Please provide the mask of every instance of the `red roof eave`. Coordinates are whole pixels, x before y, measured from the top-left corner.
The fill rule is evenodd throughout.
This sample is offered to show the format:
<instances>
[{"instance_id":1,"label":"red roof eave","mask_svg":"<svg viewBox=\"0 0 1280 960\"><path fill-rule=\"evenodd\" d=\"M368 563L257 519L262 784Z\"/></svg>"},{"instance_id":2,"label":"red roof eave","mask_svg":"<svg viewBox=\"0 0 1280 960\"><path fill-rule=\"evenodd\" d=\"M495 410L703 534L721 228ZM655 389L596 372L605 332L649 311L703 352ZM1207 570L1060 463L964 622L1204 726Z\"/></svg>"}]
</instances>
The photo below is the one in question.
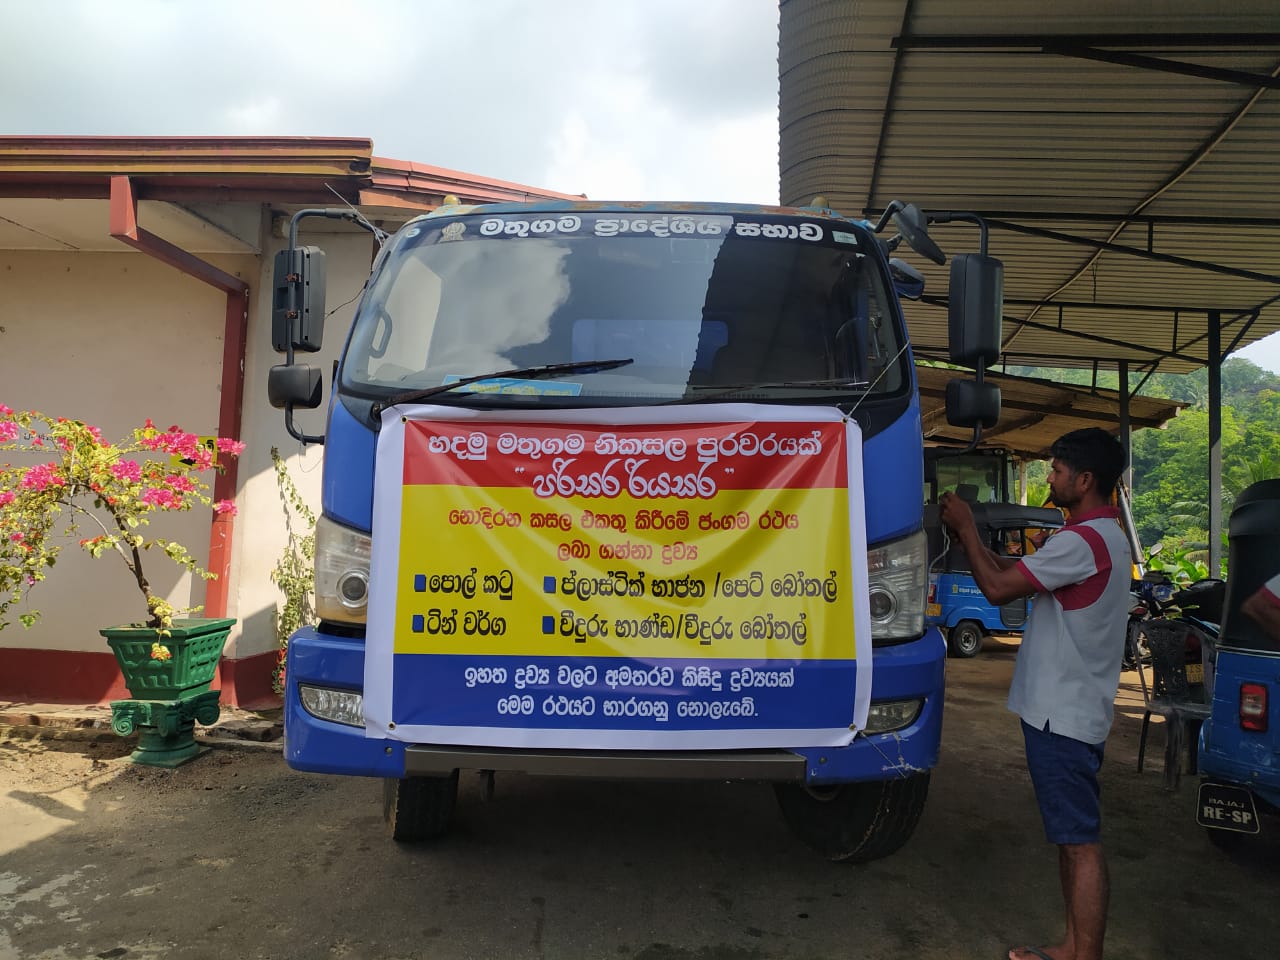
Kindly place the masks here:
<instances>
[{"instance_id":1,"label":"red roof eave","mask_svg":"<svg viewBox=\"0 0 1280 960\"><path fill-rule=\"evenodd\" d=\"M187 199L211 196L226 200L257 199L269 202L327 202L335 191L352 200L365 196L374 206L429 211L451 193L464 203L521 202L554 199L580 200L584 197L429 165L372 156L372 140L360 138L291 137L74 137L0 136L0 197L106 198L110 177L128 176L138 197L152 199Z\"/></svg>"},{"instance_id":2,"label":"red roof eave","mask_svg":"<svg viewBox=\"0 0 1280 960\"><path fill-rule=\"evenodd\" d=\"M353 196L361 182L367 183L372 154L372 140L357 138L267 137L60 137L0 136L0 196L48 197L105 196L109 177L129 176L141 196L154 198L231 191L269 193L277 190L285 194L310 193L318 197L331 195L326 183Z\"/></svg>"},{"instance_id":3,"label":"red roof eave","mask_svg":"<svg viewBox=\"0 0 1280 960\"><path fill-rule=\"evenodd\" d=\"M439 197L449 194L455 195L463 203L486 202L521 202L551 199L582 200L586 195L564 193L513 182L478 176L459 171L423 164L374 156L371 170L373 190Z\"/></svg>"}]
</instances>

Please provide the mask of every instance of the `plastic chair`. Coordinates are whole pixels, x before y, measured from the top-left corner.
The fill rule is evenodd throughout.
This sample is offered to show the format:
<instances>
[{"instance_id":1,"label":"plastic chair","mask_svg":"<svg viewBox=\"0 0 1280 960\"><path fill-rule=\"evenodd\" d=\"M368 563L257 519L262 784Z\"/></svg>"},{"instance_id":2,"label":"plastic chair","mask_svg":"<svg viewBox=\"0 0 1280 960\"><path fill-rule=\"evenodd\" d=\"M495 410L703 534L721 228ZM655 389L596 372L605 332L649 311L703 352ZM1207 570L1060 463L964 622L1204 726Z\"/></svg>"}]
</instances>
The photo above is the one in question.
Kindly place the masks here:
<instances>
[{"instance_id":1,"label":"plastic chair","mask_svg":"<svg viewBox=\"0 0 1280 960\"><path fill-rule=\"evenodd\" d=\"M1182 755L1185 749L1189 755L1189 772L1194 773L1196 765L1195 736L1204 720L1210 716L1211 653L1208 644L1202 640L1201 651L1202 662L1206 663L1205 698L1201 699L1193 695L1186 673L1186 646L1188 633L1192 628L1186 623L1162 619L1144 622L1141 631L1145 636L1151 659L1152 679L1149 689L1143 677L1145 707L1138 753L1138 771L1142 772L1151 716L1158 713L1166 724L1165 785L1167 789L1177 789L1180 779ZM1141 676L1142 667L1140 661L1138 668Z\"/></svg>"}]
</instances>

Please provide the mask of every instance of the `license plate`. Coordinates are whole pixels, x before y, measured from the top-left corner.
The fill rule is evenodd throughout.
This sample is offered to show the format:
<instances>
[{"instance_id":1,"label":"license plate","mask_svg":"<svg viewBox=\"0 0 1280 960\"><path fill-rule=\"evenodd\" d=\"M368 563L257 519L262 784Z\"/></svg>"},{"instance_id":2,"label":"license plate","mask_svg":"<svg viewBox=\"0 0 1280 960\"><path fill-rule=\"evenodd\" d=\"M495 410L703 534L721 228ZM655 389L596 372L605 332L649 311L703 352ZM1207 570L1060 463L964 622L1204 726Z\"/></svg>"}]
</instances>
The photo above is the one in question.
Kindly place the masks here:
<instances>
[{"instance_id":1,"label":"license plate","mask_svg":"<svg viewBox=\"0 0 1280 960\"><path fill-rule=\"evenodd\" d=\"M1196 822L1205 827L1252 834L1260 833L1260 827L1252 794L1246 789L1240 787L1203 781L1199 790Z\"/></svg>"},{"instance_id":2,"label":"license plate","mask_svg":"<svg viewBox=\"0 0 1280 960\"><path fill-rule=\"evenodd\" d=\"M1204 669L1203 664L1195 663L1188 663L1186 666L1186 673L1188 684L1204 684Z\"/></svg>"},{"instance_id":3,"label":"license plate","mask_svg":"<svg viewBox=\"0 0 1280 960\"><path fill-rule=\"evenodd\" d=\"M926 615L930 617L936 617L941 616L941 605L936 603L928 603L926 606Z\"/></svg>"}]
</instances>

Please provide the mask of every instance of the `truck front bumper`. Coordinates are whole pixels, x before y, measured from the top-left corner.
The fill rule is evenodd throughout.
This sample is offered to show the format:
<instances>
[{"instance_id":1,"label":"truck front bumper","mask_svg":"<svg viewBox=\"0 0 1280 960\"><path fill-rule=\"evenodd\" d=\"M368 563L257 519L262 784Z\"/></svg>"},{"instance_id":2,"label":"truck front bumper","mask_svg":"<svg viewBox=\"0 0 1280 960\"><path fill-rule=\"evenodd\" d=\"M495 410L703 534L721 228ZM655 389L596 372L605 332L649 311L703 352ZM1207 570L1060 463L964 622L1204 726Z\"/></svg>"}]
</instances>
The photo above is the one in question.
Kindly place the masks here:
<instances>
[{"instance_id":1,"label":"truck front bumper","mask_svg":"<svg viewBox=\"0 0 1280 960\"><path fill-rule=\"evenodd\" d=\"M364 728L320 718L307 710L300 695L301 685L359 694L364 680L364 642L330 635L305 627L290 639L286 671L285 724L285 758L293 769L330 774L397 778L415 775L446 773L453 769L486 769L581 777L801 781L817 784L890 779L927 771L936 764L940 741L944 684L945 643L937 628L930 628L919 641L875 649L872 702L920 699L922 708L908 726L886 733L859 736L847 747L785 750L651 751L526 750L405 743L391 739L366 737Z\"/></svg>"}]
</instances>

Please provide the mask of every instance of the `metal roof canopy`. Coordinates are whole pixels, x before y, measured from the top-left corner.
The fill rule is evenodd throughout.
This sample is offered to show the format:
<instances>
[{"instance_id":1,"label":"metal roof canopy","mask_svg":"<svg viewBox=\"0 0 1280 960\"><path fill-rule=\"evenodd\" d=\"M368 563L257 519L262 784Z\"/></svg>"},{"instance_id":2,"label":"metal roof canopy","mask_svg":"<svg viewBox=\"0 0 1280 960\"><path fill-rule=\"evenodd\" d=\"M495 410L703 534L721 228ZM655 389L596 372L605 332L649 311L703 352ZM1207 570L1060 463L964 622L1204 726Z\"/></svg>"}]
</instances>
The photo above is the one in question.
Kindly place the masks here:
<instances>
[{"instance_id":1,"label":"metal roof canopy","mask_svg":"<svg viewBox=\"0 0 1280 960\"><path fill-rule=\"evenodd\" d=\"M780 36L781 201L800 206L823 194L833 208L874 218L895 198L927 210L976 212L991 225L989 253L1005 261L1005 361L1035 365L1082 366L1188 372L1280 328L1280 14L1274 0L1236 0L1228 7L1191 0L1155 0L1139 5L1087 0L1068 5L1032 0L955 3L950 0L782 0ZM947 355L944 294L907 310L917 355L942 359ZM968 224L948 224L930 230L948 253L977 250L977 230ZM946 268L924 265L930 291L946 292ZM1213 350L1212 315L1219 316L1221 343Z\"/></svg>"},{"instance_id":2,"label":"metal roof canopy","mask_svg":"<svg viewBox=\"0 0 1280 960\"><path fill-rule=\"evenodd\" d=\"M1020 459L1047 459L1053 441L1066 432L1085 427L1114 425L1120 397L1118 390L1058 383L1048 380L989 373L986 378L1000 388L1002 397L1001 417L996 426L983 432L983 443L1003 447ZM945 412L945 392L947 382L965 373L952 369L917 365L923 435L928 443L936 445L963 445L971 439L973 432L948 425ZM1129 402L1132 428L1160 427L1186 405L1180 401L1134 395Z\"/></svg>"},{"instance_id":3,"label":"metal roof canopy","mask_svg":"<svg viewBox=\"0 0 1280 960\"><path fill-rule=\"evenodd\" d=\"M1117 369L1121 376L1121 434L1127 443L1129 372L1209 370L1210 563L1217 564L1221 520L1220 364L1230 352L1280 329L1280 31L1276 0L1235 0L1229 5L1190 0L1149 0L1141 5L1089 0L1064 5L1044 0L859 0L780 0L780 199L800 206L823 194L833 208L875 219L894 198L916 203L927 212L975 212L991 226L989 253L1005 262L1005 362ZM906 313L918 356L946 358L946 298L932 295ZM973 225L953 222L930 232L952 254L979 248ZM928 263L923 267L931 291L947 290L946 270Z\"/></svg>"}]
</instances>

